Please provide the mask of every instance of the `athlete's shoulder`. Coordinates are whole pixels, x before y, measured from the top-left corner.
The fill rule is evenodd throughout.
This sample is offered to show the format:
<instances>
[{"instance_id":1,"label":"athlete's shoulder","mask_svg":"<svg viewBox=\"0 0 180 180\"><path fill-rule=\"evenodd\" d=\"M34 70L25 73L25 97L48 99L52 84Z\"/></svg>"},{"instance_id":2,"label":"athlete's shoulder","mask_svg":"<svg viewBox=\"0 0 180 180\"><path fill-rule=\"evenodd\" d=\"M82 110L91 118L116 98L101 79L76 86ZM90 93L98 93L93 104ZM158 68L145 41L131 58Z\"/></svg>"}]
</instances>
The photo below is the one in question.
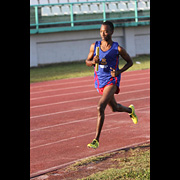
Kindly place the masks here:
<instances>
[{"instance_id":1,"label":"athlete's shoulder","mask_svg":"<svg viewBox=\"0 0 180 180\"><path fill-rule=\"evenodd\" d=\"M101 41L97 41L91 44L92 49L93 47L94 49L94 47L99 45Z\"/></svg>"},{"instance_id":2,"label":"athlete's shoulder","mask_svg":"<svg viewBox=\"0 0 180 180\"><path fill-rule=\"evenodd\" d=\"M118 49L118 51L120 55L124 55L127 54L126 50L121 46L119 44Z\"/></svg>"},{"instance_id":3,"label":"athlete's shoulder","mask_svg":"<svg viewBox=\"0 0 180 180\"><path fill-rule=\"evenodd\" d=\"M90 50L91 52L94 51L95 43L92 43L90 47Z\"/></svg>"},{"instance_id":4,"label":"athlete's shoulder","mask_svg":"<svg viewBox=\"0 0 180 180\"><path fill-rule=\"evenodd\" d=\"M94 47L95 45L95 43L92 43L91 46Z\"/></svg>"}]
</instances>

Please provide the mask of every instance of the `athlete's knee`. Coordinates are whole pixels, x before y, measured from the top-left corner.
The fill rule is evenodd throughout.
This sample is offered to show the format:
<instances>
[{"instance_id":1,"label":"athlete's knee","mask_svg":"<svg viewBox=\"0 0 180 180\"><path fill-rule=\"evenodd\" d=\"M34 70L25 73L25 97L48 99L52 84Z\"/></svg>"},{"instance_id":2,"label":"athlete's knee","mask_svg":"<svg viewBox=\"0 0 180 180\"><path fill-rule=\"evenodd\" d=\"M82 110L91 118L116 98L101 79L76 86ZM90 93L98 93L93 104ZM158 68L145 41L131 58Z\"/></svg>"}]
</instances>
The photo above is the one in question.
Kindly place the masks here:
<instances>
[{"instance_id":1,"label":"athlete's knee","mask_svg":"<svg viewBox=\"0 0 180 180\"><path fill-rule=\"evenodd\" d=\"M117 109L114 105L112 108L112 112L116 112L117 110Z\"/></svg>"}]
</instances>

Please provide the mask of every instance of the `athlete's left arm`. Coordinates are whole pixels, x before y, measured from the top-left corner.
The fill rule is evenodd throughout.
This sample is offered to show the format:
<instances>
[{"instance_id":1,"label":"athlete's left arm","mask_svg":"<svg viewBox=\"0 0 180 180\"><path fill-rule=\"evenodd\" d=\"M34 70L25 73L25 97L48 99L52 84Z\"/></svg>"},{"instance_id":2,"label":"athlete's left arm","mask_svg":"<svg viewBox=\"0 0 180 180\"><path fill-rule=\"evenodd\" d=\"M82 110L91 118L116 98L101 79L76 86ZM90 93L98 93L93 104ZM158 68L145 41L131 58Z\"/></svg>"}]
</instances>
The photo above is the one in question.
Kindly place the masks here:
<instances>
[{"instance_id":1,"label":"athlete's left arm","mask_svg":"<svg viewBox=\"0 0 180 180\"><path fill-rule=\"evenodd\" d=\"M115 69L111 68L110 67L111 71L111 76L114 77L118 76L120 74L130 68L133 64L133 62L131 58L124 48L123 48L120 46L118 46L118 51L121 56L126 62L126 64L120 69L116 71Z\"/></svg>"},{"instance_id":2,"label":"athlete's left arm","mask_svg":"<svg viewBox=\"0 0 180 180\"><path fill-rule=\"evenodd\" d=\"M133 64L133 62L131 58L124 48L123 48L120 46L118 46L118 51L121 56L126 62L126 64L120 69L120 73L124 72L125 71L130 68Z\"/></svg>"}]
</instances>

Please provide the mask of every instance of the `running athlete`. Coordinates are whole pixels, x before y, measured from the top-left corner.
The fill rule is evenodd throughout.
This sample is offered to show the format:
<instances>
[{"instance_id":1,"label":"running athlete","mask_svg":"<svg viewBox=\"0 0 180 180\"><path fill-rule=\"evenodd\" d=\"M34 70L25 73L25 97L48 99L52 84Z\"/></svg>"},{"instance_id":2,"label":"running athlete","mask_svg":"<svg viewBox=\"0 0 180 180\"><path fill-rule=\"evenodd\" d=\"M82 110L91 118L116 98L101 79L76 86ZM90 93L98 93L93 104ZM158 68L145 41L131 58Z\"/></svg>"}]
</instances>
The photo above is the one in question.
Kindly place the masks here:
<instances>
[{"instance_id":1,"label":"running athlete","mask_svg":"<svg viewBox=\"0 0 180 180\"><path fill-rule=\"evenodd\" d=\"M133 105L127 107L117 103L115 99L114 94L118 94L120 91L119 86L120 84L121 74L128 69L133 65L133 61L128 54L125 49L118 45L118 43L112 41L112 35L114 31L114 27L113 22L107 21L102 23L100 30L100 35L102 39L101 41L97 41L90 46L90 51L86 60L86 66L94 66L97 62L99 65L98 71L94 71L94 77L95 87L100 94L102 95L98 103L97 109L98 113L96 131L95 137L91 143L87 145L90 149L91 148L95 149L99 147L99 141L100 135L103 125L105 116L104 112L108 103L113 112L128 112L134 124L137 124L138 119L135 113L135 109ZM120 70L118 66L119 62L119 54L127 62ZM99 58L96 54L96 47L99 47Z\"/></svg>"}]
</instances>

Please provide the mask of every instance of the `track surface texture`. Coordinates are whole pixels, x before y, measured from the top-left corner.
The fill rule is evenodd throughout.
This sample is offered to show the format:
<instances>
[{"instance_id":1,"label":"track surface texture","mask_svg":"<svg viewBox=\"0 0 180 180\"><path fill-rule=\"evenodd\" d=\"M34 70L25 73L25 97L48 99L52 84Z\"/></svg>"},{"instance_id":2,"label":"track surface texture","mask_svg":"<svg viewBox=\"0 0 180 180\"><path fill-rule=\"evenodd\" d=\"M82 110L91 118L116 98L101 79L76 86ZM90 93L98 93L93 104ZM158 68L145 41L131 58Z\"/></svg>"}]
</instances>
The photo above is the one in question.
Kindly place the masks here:
<instances>
[{"instance_id":1,"label":"track surface texture","mask_svg":"<svg viewBox=\"0 0 180 180\"><path fill-rule=\"evenodd\" d=\"M63 167L81 159L92 156L97 155L137 144L150 141L150 69L125 72L123 72L120 83L120 93L115 96L116 101L121 104L127 106L131 104L135 105L135 110L139 120L138 124L134 124L127 113L112 112L108 105L105 111L105 119L100 139L100 144L99 148L95 150L87 148L87 144L91 142L95 135L97 112L97 104L101 96L94 87L94 81L93 76L77 78L49 81L37 83L32 83L30 86L30 176L31 178Z\"/></svg>"}]
</instances>

